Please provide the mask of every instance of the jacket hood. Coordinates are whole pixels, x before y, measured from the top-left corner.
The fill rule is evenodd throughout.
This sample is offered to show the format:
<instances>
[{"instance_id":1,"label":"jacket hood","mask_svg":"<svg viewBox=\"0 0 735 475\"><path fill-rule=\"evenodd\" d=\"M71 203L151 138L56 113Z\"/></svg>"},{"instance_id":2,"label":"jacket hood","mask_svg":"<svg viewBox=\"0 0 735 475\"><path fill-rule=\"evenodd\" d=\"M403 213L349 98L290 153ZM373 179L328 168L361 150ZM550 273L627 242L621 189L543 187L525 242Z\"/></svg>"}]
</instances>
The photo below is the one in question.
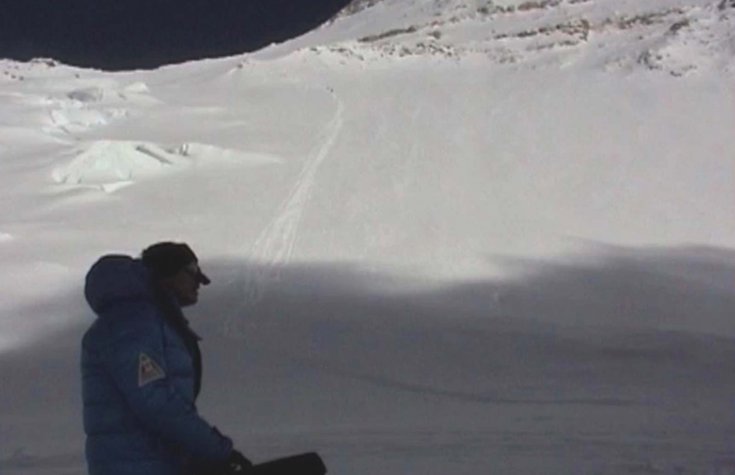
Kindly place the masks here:
<instances>
[{"instance_id":1,"label":"jacket hood","mask_svg":"<svg viewBox=\"0 0 735 475\"><path fill-rule=\"evenodd\" d=\"M85 297L92 310L99 315L109 305L121 302L135 300L153 300L153 293L150 273L141 260L123 255L107 255L99 259L91 268L87 274L85 281Z\"/></svg>"}]
</instances>

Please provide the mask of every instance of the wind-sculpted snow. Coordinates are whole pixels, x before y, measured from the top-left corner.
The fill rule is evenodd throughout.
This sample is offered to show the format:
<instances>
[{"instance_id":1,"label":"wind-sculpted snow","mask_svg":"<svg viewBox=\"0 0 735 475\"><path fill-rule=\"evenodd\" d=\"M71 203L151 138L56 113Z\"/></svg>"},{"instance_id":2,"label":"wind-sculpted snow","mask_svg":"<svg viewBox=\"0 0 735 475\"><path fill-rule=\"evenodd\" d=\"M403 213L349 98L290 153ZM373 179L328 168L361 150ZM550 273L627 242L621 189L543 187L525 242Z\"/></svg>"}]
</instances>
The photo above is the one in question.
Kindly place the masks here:
<instances>
[{"instance_id":1,"label":"wind-sculpted snow","mask_svg":"<svg viewBox=\"0 0 735 475\"><path fill-rule=\"evenodd\" d=\"M13 125L26 127L61 139L74 138L80 135L129 118L131 109L139 110L158 103L144 82L137 81L122 83L98 73L80 70L61 65L52 61L38 60L27 64L8 62L0 62L0 70L11 84L17 84L10 105L23 106L23 115L14 117Z\"/></svg>"},{"instance_id":2,"label":"wind-sculpted snow","mask_svg":"<svg viewBox=\"0 0 735 475\"><path fill-rule=\"evenodd\" d=\"M194 143L187 143L174 147L164 147L153 143L103 140L84 145L74 151L74 157L69 162L54 169L53 178L58 184L75 187L96 188L110 193L132 184L139 180L153 177L188 167L219 165L225 164L253 165L277 163L278 158L260 154L254 154L218 148L214 146Z\"/></svg>"},{"instance_id":3,"label":"wind-sculpted snow","mask_svg":"<svg viewBox=\"0 0 735 475\"><path fill-rule=\"evenodd\" d=\"M56 182L64 184L70 184L82 186L98 186L106 190L113 190L142 177L159 172L166 166L182 166L185 162L173 154L151 144L103 141L91 144L68 164L55 170L53 174Z\"/></svg>"}]
</instances>

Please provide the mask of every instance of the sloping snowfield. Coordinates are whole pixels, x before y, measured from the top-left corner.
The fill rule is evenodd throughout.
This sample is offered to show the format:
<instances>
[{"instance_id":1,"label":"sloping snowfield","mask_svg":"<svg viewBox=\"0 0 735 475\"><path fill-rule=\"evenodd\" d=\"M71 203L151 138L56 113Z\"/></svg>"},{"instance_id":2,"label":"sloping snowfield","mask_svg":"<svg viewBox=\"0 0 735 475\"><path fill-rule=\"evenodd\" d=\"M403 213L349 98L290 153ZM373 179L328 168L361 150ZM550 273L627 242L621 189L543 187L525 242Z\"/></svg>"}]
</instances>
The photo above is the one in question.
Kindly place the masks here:
<instances>
[{"instance_id":1,"label":"sloping snowfield","mask_svg":"<svg viewBox=\"0 0 735 475\"><path fill-rule=\"evenodd\" d=\"M70 67L41 59L27 64L0 61L0 284L0 473L15 475L78 475L85 473L78 364L79 339L93 317L81 297L84 274L98 256L112 252L136 254L149 243L170 239L190 242L213 281L188 315L204 337L205 379L200 411L255 461L306 450L322 452L331 473L353 475L735 473L735 84L733 3L701 0L486 2L357 1L342 17L302 38L249 55L116 74Z\"/></svg>"}]
</instances>

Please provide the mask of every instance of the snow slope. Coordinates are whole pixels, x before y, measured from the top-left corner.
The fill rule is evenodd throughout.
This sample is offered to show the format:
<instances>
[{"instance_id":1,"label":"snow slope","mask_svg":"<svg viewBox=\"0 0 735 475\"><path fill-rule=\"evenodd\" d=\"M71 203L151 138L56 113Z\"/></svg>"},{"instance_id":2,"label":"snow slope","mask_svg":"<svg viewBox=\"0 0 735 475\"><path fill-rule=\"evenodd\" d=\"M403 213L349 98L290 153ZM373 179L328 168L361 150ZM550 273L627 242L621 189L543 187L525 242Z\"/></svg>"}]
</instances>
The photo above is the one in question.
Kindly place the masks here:
<instances>
[{"instance_id":1,"label":"snow slope","mask_svg":"<svg viewBox=\"0 0 735 475\"><path fill-rule=\"evenodd\" d=\"M404 57L434 55L452 58L471 58L503 64L550 62L563 65L590 62L595 66L615 70L629 70L638 65L680 76L712 68L732 74L735 45L733 6L726 1L696 0L637 1L631 0L501 0L435 0L357 0L348 6L330 27L297 40L298 46L313 45L321 46L326 42L357 42L348 49L363 57Z\"/></svg>"},{"instance_id":2,"label":"snow slope","mask_svg":"<svg viewBox=\"0 0 735 475\"><path fill-rule=\"evenodd\" d=\"M249 55L115 74L72 68L45 59L23 64L0 60L0 252L4 293L0 306L0 474L84 474L77 361L79 338L92 318L80 295L84 273L99 254L138 251L162 238L187 240L214 281L188 315L205 338L205 388L200 410L255 461L310 448L323 452L332 473L368 474L587 473L734 473L735 314L735 79L733 75L733 4L701 0L488 2L383 0L356 2L328 25L303 37Z\"/></svg>"}]
</instances>

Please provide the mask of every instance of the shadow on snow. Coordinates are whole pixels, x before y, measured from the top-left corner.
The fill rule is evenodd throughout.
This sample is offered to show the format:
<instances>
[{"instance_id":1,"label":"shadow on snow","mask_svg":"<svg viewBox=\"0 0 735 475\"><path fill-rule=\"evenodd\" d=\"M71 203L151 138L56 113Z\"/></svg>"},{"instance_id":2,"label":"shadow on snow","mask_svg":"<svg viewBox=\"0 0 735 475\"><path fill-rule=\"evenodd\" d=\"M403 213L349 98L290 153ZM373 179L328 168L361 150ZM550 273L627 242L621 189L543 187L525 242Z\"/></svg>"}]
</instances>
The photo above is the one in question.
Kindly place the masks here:
<instances>
[{"instance_id":1,"label":"shadow on snow","mask_svg":"<svg viewBox=\"0 0 735 475\"><path fill-rule=\"evenodd\" d=\"M590 425L601 411L651 411L661 415L660 430L666 431L666 415L680 407L690 407L688 416L712 424L714 433L732 431L735 421L721 412L730 406L735 389L732 375L735 369L735 252L724 249L687 247L667 249L601 247L586 257L557 261L494 258L508 270L508 278L445 283L413 276L367 271L351 264L296 264L270 269L246 262L201 262L214 283L203 290L200 304L186 312L202 336L205 359L205 391L200 405L213 421L226 420L246 439L260 433L316 428L418 425L428 412L438 427L481 427L486 414L562 411L564 406L590 410ZM79 339L93 317L83 308L61 308L54 302L41 302L21 312L31 319L33 314L73 312L87 314L65 330L32 345L0 355L0 405L3 409L0 433L6 452L0 454L0 471L45 466L78 466L82 457L72 447L82 447L78 363ZM65 437L70 455L36 456L29 441L36 440L39 420L46 425L45 438Z\"/></svg>"}]
</instances>

